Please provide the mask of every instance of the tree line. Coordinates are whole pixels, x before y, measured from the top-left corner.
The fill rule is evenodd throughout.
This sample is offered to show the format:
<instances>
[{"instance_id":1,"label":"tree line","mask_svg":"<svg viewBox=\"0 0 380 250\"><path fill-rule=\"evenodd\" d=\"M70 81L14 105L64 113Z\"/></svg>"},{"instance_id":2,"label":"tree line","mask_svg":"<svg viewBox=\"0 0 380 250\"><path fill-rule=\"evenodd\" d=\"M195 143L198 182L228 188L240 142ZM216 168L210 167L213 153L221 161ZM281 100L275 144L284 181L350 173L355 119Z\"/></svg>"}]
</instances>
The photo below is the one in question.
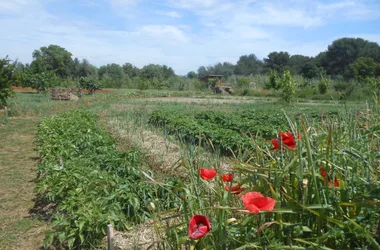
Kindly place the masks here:
<instances>
[{"instance_id":1,"label":"tree line","mask_svg":"<svg viewBox=\"0 0 380 250\"><path fill-rule=\"evenodd\" d=\"M229 62L217 63L213 65L199 67L197 71L189 71L186 76L177 76L172 68L166 65L152 64L139 68L128 62L122 65L113 63L97 67L93 65L86 59L73 58L72 54L64 48L57 45L50 45L34 51L32 55L33 59L31 63L24 64L20 62L11 60L7 57L0 61L0 104L4 104L7 96L11 95L10 85L34 88L44 92L47 88L56 86L71 87L75 86L88 89L109 88L170 89L185 90L190 83L199 88L208 87L196 80L210 74L223 75L226 79L232 76L249 76L262 75L273 76L274 72L281 74L288 71L291 75L300 75L307 79L320 78L328 76L340 77L345 80L354 79L361 82L368 78L380 76L380 47L377 43L368 41L361 38L342 38L334 41L328 46L327 50L314 57L299 55L292 55L284 51L276 51L269 53L267 57L261 60L254 54L242 55L235 64Z\"/></svg>"},{"instance_id":2,"label":"tree line","mask_svg":"<svg viewBox=\"0 0 380 250\"><path fill-rule=\"evenodd\" d=\"M293 75L300 75L308 79L317 78L321 75L336 76L340 76L346 79L358 77L360 78L380 76L380 47L377 43L368 41L361 38L340 38L329 45L326 51L319 53L316 57L311 57L300 55L291 55L287 52L283 51L269 53L267 57L262 60L258 59L255 54L244 55L240 56L239 60L234 64L228 62L218 63L208 66L202 66L198 68L197 72L191 71L186 76L190 78L202 77L211 74L223 75L226 78L233 75L240 75L244 76L260 74L266 74L272 71L276 71L280 73L288 71Z\"/></svg>"}]
</instances>

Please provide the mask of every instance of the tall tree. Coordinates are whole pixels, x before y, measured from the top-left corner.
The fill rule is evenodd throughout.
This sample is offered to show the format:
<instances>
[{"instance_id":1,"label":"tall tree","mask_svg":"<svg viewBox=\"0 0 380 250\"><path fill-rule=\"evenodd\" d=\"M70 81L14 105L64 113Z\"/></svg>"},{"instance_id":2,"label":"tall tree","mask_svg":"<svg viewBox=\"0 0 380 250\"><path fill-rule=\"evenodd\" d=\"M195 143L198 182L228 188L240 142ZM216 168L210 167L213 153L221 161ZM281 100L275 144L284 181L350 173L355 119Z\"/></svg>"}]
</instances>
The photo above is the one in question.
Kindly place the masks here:
<instances>
[{"instance_id":1,"label":"tall tree","mask_svg":"<svg viewBox=\"0 0 380 250\"><path fill-rule=\"evenodd\" d=\"M198 73L199 78L205 77L205 76L209 75L209 73L207 69L203 66L202 66L200 67L199 67L197 71Z\"/></svg>"},{"instance_id":2,"label":"tall tree","mask_svg":"<svg viewBox=\"0 0 380 250\"><path fill-rule=\"evenodd\" d=\"M100 79L107 82L108 87L114 87L121 88L122 83L124 78L124 73L123 69L120 65L113 63L112 64L108 64L99 68L98 73Z\"/></svg>"},{"instance_id":3,"label":"tall tree","mask_svg":"<svg viewBox=\"0 0 380 250\"><path fill-rule=\"evenodd\" d=\"M224 64L220 63L216 64L213 66L213 73L219 75L224 75L222 76L226 77L230 76L234 74L235 67L236 66L231 63L227 62L222 63Z\"/></svg>"},{"instance_id":4,"label":"tall tree","mask_svg":"<svg viewBox=\"0 0 380 250\"><path fill-rule=\"evenodd\" d=\"M198 77L197 73L193 72L195 71L191 71L187 73L187 78L192 79L194 79Z\"/></svg>"},{"instance_id":5,"label":"tall tree","mask_svg":"<svg viewBox=\"0 0 380 250\"><path fill-rule=\"evenodd\" d=\"M360 57L369 57L373 58L375 62L380 62L380 48L378 44L373 42L368 41L360 38L342 38L337 40L336 40L330 45L329 45L324 58L323 57L322 63L326 70L328 74L333 75L340 75L349 76L350 72L349 65L353 63Z\"/></svg>"},{"instance_id":6,"label":"tall tree","mask_svg":"<svg viewBox=\"0 0 380 250\"><path fill-rule=\"evenodd\" d=\"M11 87L14 70L16 63L12 63L10 59L8 57L4 57L6 58L0 60L0 107L4 105L7 105L7 102L8 98L12 97L14 93Z\"/></svg>"},{"instance_id":7,"label":"tall tree","mask_svg":"<svg viewBox=\"0 0 380 250\"><path fill-rule=\"evenodd\" d=\"M357 81L362 82L368 77L374 77L376 73L376 66L377 66L373 58L367 57L359 57L354 63L350 64L350 69L352 73Z\"/></svg>"},{"instance_id":8,"label":"tall tree","mask_svg":"<svg viewBox=\"0 0 380 250\"><path fill-rule=\"evenodd\" d=\"M71 75L74 63L72 59L72 54L65 49L57 45L50 45L47 47L41 47L40 50L35 50L33 53L33 60L31 64L32 69L33 73L40 73L48 71L52 71L58 76L63 78Z\"/></svg>"},{"instance_id":9,"label":"tall tree","mask_svg":"<svg viewBox=\"0 0 380 250\"><path fill-rule=\"evenodd\" d=\"M292 55L289 60L288 66L291 73L294 74L300 74L301 72L301 70L305 65L307 63L311 60L311 58L307 56L299 55Z\"/></svg>"},{"instance_id":10,"label":"tall tree","mask_svg":"<svg viewBox=\"0 0 380 250\"><path fill-rule=\"evenodd\" d=\"M248 55L244 55L239 58L235 67L235 74L240 75L244 75L257 74L262 73L263 69L263 62L257 58L255 54L250 54Z\"/></svg>"},{"instance_id":11,"label":"tall tree","mask_svg":"<svg viewBox=\"0 0 380 250\"><path fill-rule=\"evenodd\" d=\"M140 69L130 63L125 63L122 67L124 71L125 75L126 75L131 78L134 77L138 76L139 74Z\"/></svg>"},{"instance_id":12,"label":"tall tree","mask_svg":"<svg viewBox=\"0 0 380 250\"><path fill-rule=\"evenodd\" d=\"M288 52L284 52L282 51L280 52L270 52L272 53L268 54L268 58L265 58L264 61L267 67L273 70L279 71L280 72L284 71L289 64L290 58L290 56Z\"/></svg>"}]
</instances>

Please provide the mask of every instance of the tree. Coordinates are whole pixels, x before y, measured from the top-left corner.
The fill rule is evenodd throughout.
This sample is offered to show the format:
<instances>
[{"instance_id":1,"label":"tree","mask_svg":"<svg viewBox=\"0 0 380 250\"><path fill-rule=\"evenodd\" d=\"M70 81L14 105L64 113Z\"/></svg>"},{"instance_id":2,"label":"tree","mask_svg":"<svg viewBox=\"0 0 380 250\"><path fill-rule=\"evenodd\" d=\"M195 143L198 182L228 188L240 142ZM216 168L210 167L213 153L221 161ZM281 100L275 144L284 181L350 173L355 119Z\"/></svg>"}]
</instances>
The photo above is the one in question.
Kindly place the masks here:
<instances>
[{"instance_id":1,"label":"tree","mask_svg":"<svg viewBox=\"0 0 380 250\"><path fill-rule=\"evenodd\" d=\"M167 79L170 77L175 76L174 72L172 68L165 65L162 66L157 64L150 64L145 66L141 69L140 76L148 80L152 80L155 78L161 80Z\"/></svg>"},{"instance_id":2,"label":"tree","mask_svg":"<svg viewBox=\"0 0 380 250\"><path fill-rule=\"evenodd\" d=\"M257 58L255 54L251 54L249 55L244 55L240 57L235 67L235 74L240 75L244 75L246 76L252 74L257 74L262 73L263 69L263 62Z\"/></svg>"},{"instance_id":3,"label":"tree","mask_svg":"<svg viewBox=\"0 0 380 250\"><path fill-rule=\"evenodd\" d=\"M227 62L222 63L218 63L213 66L213 73L218 75L222 75L227 78L228 77L233 75L234 73L235 67L236 66L231 63Z\"/></svg>"},{"instance_id":4,"label":"tree","mask_svg":"<svg viewBox=\"0 0 380 250\"><path fill-rule=\"evenodd\" d=\"M89 94L93 94L96 90L100 90L101 89L101 85L100 84L97 80L95 76L90 76L86 77L81 77L79 80L78 87L81 89L85 89L89 91Z\"/></svg>"},{"instance_id":5,"label":"tree","mask_svg":"<svg viewBox=\"0 0 380 250\"><path fill-rule=\"evenodd\" d=\"M126 75L131 78L134 77L139 76L139 71L141 70L130 63L125 63L122 67L124 71L125 75Z\"/></svg>"},{"instance_id":6,"label":"tree","mask_svg":"<svg viewBox=\"0 0 380 250\"><path fill-rule=\"evenodd\" d=\"M299 73L304 77L309 79L316 78L320 76L320 74L324 74L324 70L322 67L318 66L317 61L316 59L313 59L303 65Z\"/></svg>"},{"instance_id":7,"label":"tree","mask_svg":"<svg viewBox=\"0 0 380 250\"><path fill-rule=\"evenodd\" d=\"M108 84L105 84L110 87L114 87L121 88L122 82L124 78L124 73L123 69L120 65L113 63L112 64L108 64L104 66L101 66L98 71L99 78L104 81L108 81Z\"/></svg>"},{"instance_id":8,"label":"tree","mask_svg":"<svg viewBox=\"0 0 380 250\"><path fill-rule=\"evenodd\" d=\"M194 79L198 77L197 73L193 72L195 71L191 71L187 73L187 78L192 79Z\"/></svg>"},{"instance_id":9,"label":"tree","mask_svg":"<svg viewBox=\"0 0 380 250\"><path fill-rule=\"evenodd\" d=\"M81 63L77 58L75 58L73 63L74 65L74 70L73 75L75 78L79 78L84 77L93 76L97 74L97 70L99 70L93 65L91 65L87 59L83 59Z\"/></svg>"},{"instance_id":10,"label":"tree","mask_svg":"<svg viewBox=\"0 0 380 250\"><path fill-rule=\"evenodd\" d=\"M49 47L41 47L40 50L35 50L33 53L33 60L31 64L32 69L33 73L40 73L48 71L53 71L58 77L65 78L71 76L74 63L71 57L73 55L65 49L57 45L49 45Z\"/></svg>"},{"instance_id":11,"label":"tree","mask_svg":"<svg viewBox=\"0 0 380 250\"><path fill-rule=\"evenodd\" d=\"M308 57L309 56L297 55L292 55L289 60L288 66L291 73L294 74L301 74L302 69L305 65L306 64L311 61L312 58Z\"/></svg>"},{"instance_id":12,"label":"tree","mask_svg":"<svg viewBox=\"0 0 380 250\"><path fill-rule=\"evenodd\" d=\"M202 78L210 74L207 69L203 66L202 66L200 67L199 67L197 72L198 72L199 79L200 78Z\"/></svg>"},{"instance_id":13,"label":"tree","mask_svg":"<svg viewBox=\"0 0 380 250\"><path fill-rule=\"evenodd\" d=\"M269 69L275 70L279 72L283 72L284 71L286 66L288 66L290 60L290 56L288 52L284 52L280 51L282 52L270 52L272 53L268 54L268 58L265 58L264 61L266 65Z\"/></svg>"},{"instance_id":14,"label":"tree","mask_svg":"<svg viewBox=\"0 0 380 250\"><path fill-rule=\"evenodd\" d=\"M282 89L282 96L283 100L289 103L291 102L295 95L297 86L296 82L294 81L289 71L285 70L281 78L281 82L280 85Z\"/></svg>"},{"instance_id":15,"label":"tree","mask_svg":"<svg viewBox=\"0 0 380 250\"><path fill-rule=\"evenodd\" d=\"M337 40L336 40L330 45L329 45L324 58L323 57L322 63L328 74L333 75L343 75L347 77L350 76L350 69L349 65L353 63L360 57L369 57L373 58L375 62L380 62L380 48L378 44L373 42L368 41L360 38L342 38Z\"/></svg>"},{"instance_id":16,"label":"tree","mask_svg":"<svg viewBox=\"0 0 380 250\"><path fill-rule=\"evenodd\" d=\"M366 78L369 77L374 77L376 73L376 66L377 66L373 58L367 57L360 57L353 63L349 65L350 69L356 80L362 83L363 83Z\"/></svg>"},{"instance_id":17,"label":"tree","mask_svg":"<svg viewBox=\"0 0 380 250\"><path fill-rule=\"evenodd\" d=\"M7 104L7 100L14 95L14 93L11 87L14 70L16 64L15 62L11 63L11 61L8 57L4 57L6 58L0 60L0 107L8 105Z\"/></svg>"},{"instance_id":18,"label":"tree","mask_svg":"<svg viewBox=\"0 0 380 250\"><path fill-rule=\"evenodd\" d=\"M27 74L29 75L24 76L24 86L30 87L35 89L39 92L44 92L45 94L49 87L53 86L54 77L56 77L52 71L47 71L49 72L44 72L32 74Z\"/></svg>"}]
</instances>

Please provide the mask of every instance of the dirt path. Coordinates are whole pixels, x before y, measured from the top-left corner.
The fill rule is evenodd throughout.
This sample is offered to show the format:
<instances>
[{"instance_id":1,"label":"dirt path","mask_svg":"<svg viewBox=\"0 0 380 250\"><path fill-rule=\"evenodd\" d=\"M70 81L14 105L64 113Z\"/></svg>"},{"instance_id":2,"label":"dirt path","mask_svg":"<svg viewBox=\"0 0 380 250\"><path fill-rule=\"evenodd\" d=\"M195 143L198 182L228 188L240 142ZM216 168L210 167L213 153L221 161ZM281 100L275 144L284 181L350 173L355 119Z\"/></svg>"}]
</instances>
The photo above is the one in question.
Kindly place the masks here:
<instances>
[{"instance_id":1,"label":"dirt path","mask_svg":"<svg viewBox=\"0 0 380 250\"><path fill-rule=\"evenodd\" d=\"M29 210L34 206L35 188L34 179L36 175L34 168L37 161L37 155L34 149L33 143L35 138L36 128L38 120L34 118L19 117L15 118L10 118L6 124L0 122L0 249L21 249L25 250L41 248L47 226L40 220L30 215Z\"/></svg>"},{"instance_id":2,"label":"dirt path","mask_svg":"<svg viewBox=\"0 0 380 250\"><path fill-rule=\"evenodd\" d=\"M217 99L219 98L204 98L184 97L154 97L152 98L137 98L133 100L137 100L146 101L166 102L170 102L191 103L241 103L252 103L261 102L259 103L266 102L273 102L273 100L269 101L265 101L261 99L255 100L256 99L236 98L232 98L228 97Z\"/></svg>"}]
</instances>

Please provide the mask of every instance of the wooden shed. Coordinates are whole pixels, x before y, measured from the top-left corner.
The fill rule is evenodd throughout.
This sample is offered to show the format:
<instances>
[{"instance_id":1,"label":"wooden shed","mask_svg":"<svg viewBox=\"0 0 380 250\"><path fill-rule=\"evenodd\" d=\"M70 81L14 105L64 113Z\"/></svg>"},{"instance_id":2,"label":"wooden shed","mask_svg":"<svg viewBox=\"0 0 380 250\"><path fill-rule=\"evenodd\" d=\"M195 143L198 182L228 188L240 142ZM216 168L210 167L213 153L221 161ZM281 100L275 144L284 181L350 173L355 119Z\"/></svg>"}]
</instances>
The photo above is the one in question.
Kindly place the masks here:
<instances>
[{"instance_id":1,"label":"wooden shed","mask_svg":"<svg viewBox=\"0 0 380 250\"><path fill-rule=\"evenodd\" d=\"M210 81L208 80L212 80L217 79L218 83L217 86L221 86L222 82L223 75L206 75L208 76L201 77L200 80L201 81L206 83Z\"/></svg>"}]
</instances>

